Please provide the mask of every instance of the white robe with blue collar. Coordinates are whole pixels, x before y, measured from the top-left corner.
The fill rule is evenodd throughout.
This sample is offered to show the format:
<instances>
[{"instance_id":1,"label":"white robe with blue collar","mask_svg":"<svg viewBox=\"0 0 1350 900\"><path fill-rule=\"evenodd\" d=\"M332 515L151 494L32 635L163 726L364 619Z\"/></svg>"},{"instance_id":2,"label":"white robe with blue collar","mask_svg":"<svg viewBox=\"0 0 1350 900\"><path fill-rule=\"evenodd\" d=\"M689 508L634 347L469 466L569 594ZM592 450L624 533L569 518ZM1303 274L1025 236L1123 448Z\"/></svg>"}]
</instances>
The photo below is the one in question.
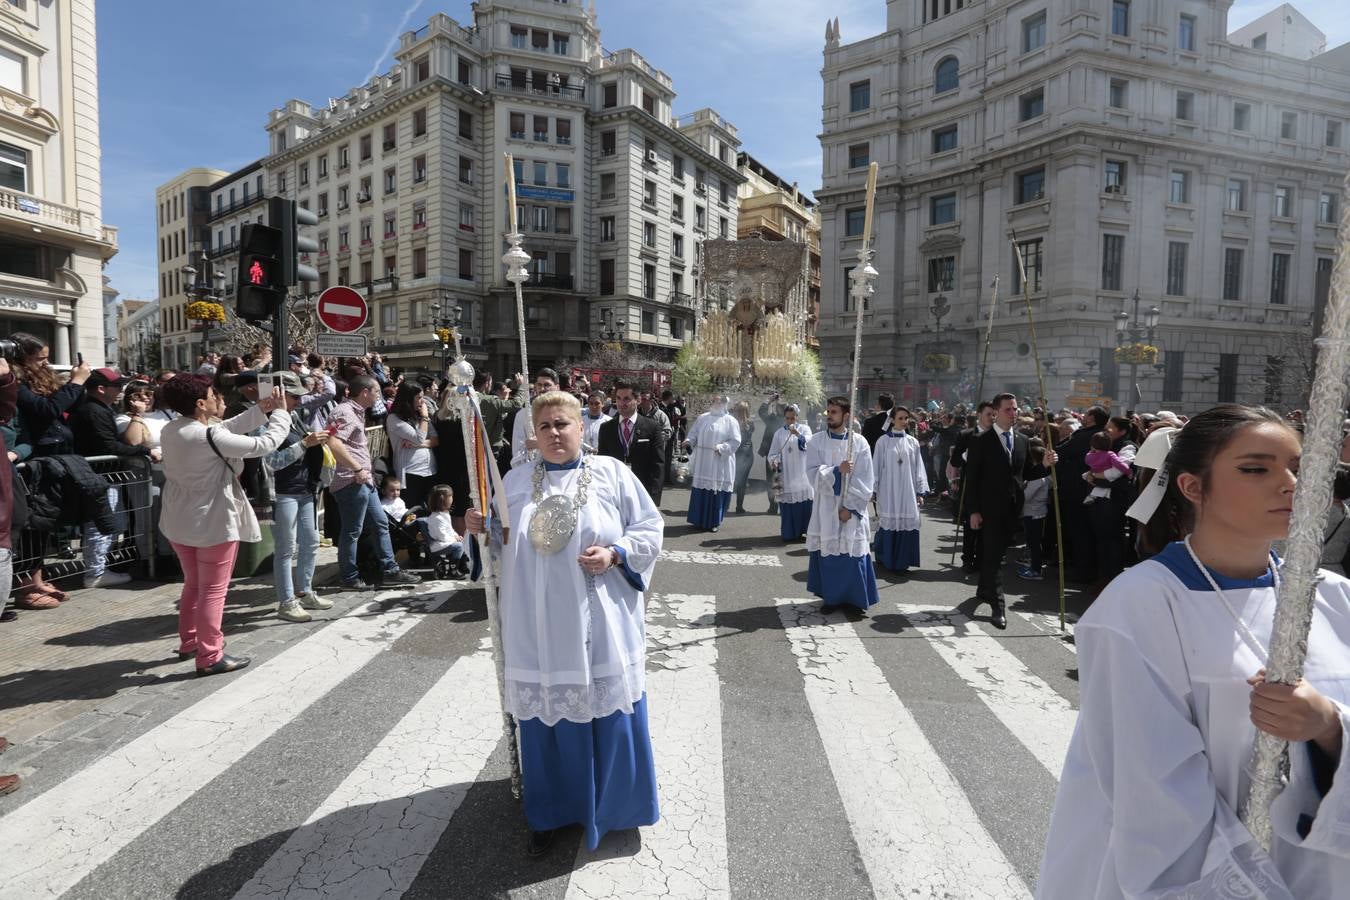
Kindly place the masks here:
<instances>
[{"instance_id":1,"label":"white robe with blue collar","mask_svg":"<svg viewBox=\"0 0 1350 900\"><path fill-rule=\"evenodd\" d=\"M806 543L807 550L826 556L866 557L870 555L871 536L868 511L874 488L872 457L866 439L859 434L835 435L827 429L813 435L807 443L805 466L807 476L811 479L815 497ZM843 479L837 466L847 458L848 440L852 440L854 457L852 475L848 478L847 493L843 493ZM847 522L840 522L838 516L841 505L853 512Z\"/></svg>"},{"instance_id":2,"label":"white robe with blue collar","mask_svg":"<svg viewBox=\"0 0 1350 900\"><path fill-rule=\"evenodd\" d=\"M879 524L882 530L903 532L920 530L920 516L917 496L928 492L926 473L918 441L907 433L888 430L879 438L873 453L873 461L876 478L876 493Z\"/></svg>"},{"instance_id":3,"label":"white robe with blue collar","mask_svg":"<svg viewBox=\"0 0 1350 900\"><path fill-rule=\"evenodd\" d=\"M773 434L767 459L773 464L777 465L780 471L781 487L778 497L779 503L790 504L803 502L814 499L813 481L808 475L806 465L807 443L813 435L809 426L799 422L794 426L784 425Z\"/></svg>"}]
</instances>

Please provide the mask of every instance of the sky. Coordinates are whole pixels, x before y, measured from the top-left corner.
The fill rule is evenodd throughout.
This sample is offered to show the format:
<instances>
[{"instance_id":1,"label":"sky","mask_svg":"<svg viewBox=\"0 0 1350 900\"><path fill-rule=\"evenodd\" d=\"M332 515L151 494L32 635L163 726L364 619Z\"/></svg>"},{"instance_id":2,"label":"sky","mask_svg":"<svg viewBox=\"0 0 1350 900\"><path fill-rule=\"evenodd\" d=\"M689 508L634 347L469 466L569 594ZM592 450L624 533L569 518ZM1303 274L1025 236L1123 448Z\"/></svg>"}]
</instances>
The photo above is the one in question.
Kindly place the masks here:
<instances>
[{"instance_id":1,"label":"sky","mask_svg":"<svg viewBox=\"0 0 1350 900\"><path fill-rule=\"evenodd\" d=\"M119 228L120 251L106 270L124 300L156 296L155 188L188 167L205 166L232 172L265 153L267 113L293 97L320 104L388 70L399 33L422 26L435 11L470 25L469 0L233 0L224 16L220 5L180 0L103 0L97 5L99 54L104 221ZM709 105L737 126L744 149L782 177L810 192L820 184L821 69L825 21L838 16L845 44L880 33L885 27L885 0L682 0L676 4L643 0L596 0L602 41L607 49L633 48L674 80L677 116ZM1303 0L1295 5L1328 34L1329 47L1350 41L1350 18L1337 11L1346 0ZM1236 0L1230 18L1231 31L1279 4L1268 0Z\"/></svg>"}]
</instances>

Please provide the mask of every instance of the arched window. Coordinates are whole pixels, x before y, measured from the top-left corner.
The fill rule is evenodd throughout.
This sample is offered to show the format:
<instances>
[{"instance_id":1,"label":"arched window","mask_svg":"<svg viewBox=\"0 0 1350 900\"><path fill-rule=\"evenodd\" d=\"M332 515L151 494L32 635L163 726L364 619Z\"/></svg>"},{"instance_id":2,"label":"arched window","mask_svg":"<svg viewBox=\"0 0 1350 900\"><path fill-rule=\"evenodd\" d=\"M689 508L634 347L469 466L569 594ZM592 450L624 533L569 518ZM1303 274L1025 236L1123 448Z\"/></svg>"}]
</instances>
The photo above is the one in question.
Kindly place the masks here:
<instances>
[{"instance_id":1,"label":"arched window","mask_svg":"<svg viewBox=\"0 0 1350 900\"><path fill-rule=\"evenodd\" d=\"M955 57L947 57L937 64L935 75L935 93L941 94L959 87L959 63Z\"/></svg>"}]
</instances>

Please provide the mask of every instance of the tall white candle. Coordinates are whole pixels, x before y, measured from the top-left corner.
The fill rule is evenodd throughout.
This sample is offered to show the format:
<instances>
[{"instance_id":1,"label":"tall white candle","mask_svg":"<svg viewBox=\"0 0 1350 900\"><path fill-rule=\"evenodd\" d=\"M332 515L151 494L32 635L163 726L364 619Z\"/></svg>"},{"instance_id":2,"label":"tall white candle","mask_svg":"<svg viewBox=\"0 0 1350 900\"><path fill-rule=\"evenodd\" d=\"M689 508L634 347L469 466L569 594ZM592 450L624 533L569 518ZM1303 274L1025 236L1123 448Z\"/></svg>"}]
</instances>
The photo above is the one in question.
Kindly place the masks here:
<instances>
[{"instance_id":1,"label":"tall white candle","mask_svg":"<svg viewBox=\"0 0 1350 900\"><path fill-rule=\"evenodd\" d=\"M509 230L507 234L514 234L518 233L516 184L514 170L514 163L512 154L506 152L505 159L507 173L508 195L509 204L508 211Z\"/></svg>"}]
</instances>

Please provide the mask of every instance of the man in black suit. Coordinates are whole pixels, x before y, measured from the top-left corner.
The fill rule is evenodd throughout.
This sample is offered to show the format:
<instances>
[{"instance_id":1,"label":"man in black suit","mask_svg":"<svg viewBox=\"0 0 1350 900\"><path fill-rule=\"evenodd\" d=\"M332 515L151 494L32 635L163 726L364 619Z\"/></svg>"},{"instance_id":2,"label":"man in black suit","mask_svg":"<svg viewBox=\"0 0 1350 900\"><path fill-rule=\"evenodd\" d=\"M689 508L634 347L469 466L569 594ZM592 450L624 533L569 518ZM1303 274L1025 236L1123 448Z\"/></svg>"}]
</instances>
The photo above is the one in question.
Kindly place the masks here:
<instances>
[{"instance_id":1,"label":"man in black suit","mask_svg":"<svg viewBox=\"0 0 1350 900\"><path fill-rule=\"evenodd\" d=\"M994 418L993 426L976 437L970 446L963 474L966 486L966 504L970 512L970 529L981 534L980 576L977 598L992 605L994 627L1006 629L1006 610L1001 580L1005 552L1014 532L1024 497L1025 481L1049 474L1045 466L1054 464L1057 458L1054 452L1047 448L1044 465L1033 463L1030 457L1028 439L1014 430L1018 409L1015 395L1002 392L993 398Z\"/></svg>"},{"instance_id":2,"label":"man in black suit","mask_svg":"<svg viewBox=\"0 0 1350 900\"><path fill-rule=\"evenodd\" d=\"M625 462L644 486L655 503L660 504L664 484L665 450L661 426L654 420L638 414L638 393L631 381L621 379L616 381L613 395L618 415L599 426L597 454L615 458Z\"/></svg>"},{"instance_id":3,"label":"man in black suit","mask_svg":"<svg viewBox=\"0 0 1350 900\"><path fill-rule=\"evenodd\" d=\"M881 393L878 398L878 406L880 411L866 418L862 425L862 435L867 441L870 449L874 451L877 443L888 427L894 402L893 394L888 393Z\"/></svg>"},{"instance_id":4,"label":"man in black suit","mask_svg":"<svg viewBox=\"0 0 1350 900\"><path fill-rule=\"evenodd\" d=\"M952 503L960 509L963 542L962 551L962 569L964 574L969 575L979 571L981 537L970 528L970 497L963 497L964 471L970 447L980 435L990 430L994 419L994 407L990 401L980 401L977 408L977 416L971 418L974 422L968 429L958 432L954 440L949 458L950 464L957 473L957 481L952 486Z\"/></svg>"},{"instance_id":5,"label":"man in black suit","mask_svg":"<svg viewBox=\"0 0 1350 900\"><path fill-rule=\"evenodd\" d=\"M1093 436L1104 429L1109 417L1108 411L1099 406L1092 406L1084 414L1081 427L1055 448L1060 460L1058 475L1061 508L1065 519L1065 538L1066 578L1073 581L1090 583L1096 579L1096 549L1091 538L1091 525L1087 507L1083 504L1091 487L1082 478L1088 467L1085 460Z\"/></svg>"}]
</instances>

